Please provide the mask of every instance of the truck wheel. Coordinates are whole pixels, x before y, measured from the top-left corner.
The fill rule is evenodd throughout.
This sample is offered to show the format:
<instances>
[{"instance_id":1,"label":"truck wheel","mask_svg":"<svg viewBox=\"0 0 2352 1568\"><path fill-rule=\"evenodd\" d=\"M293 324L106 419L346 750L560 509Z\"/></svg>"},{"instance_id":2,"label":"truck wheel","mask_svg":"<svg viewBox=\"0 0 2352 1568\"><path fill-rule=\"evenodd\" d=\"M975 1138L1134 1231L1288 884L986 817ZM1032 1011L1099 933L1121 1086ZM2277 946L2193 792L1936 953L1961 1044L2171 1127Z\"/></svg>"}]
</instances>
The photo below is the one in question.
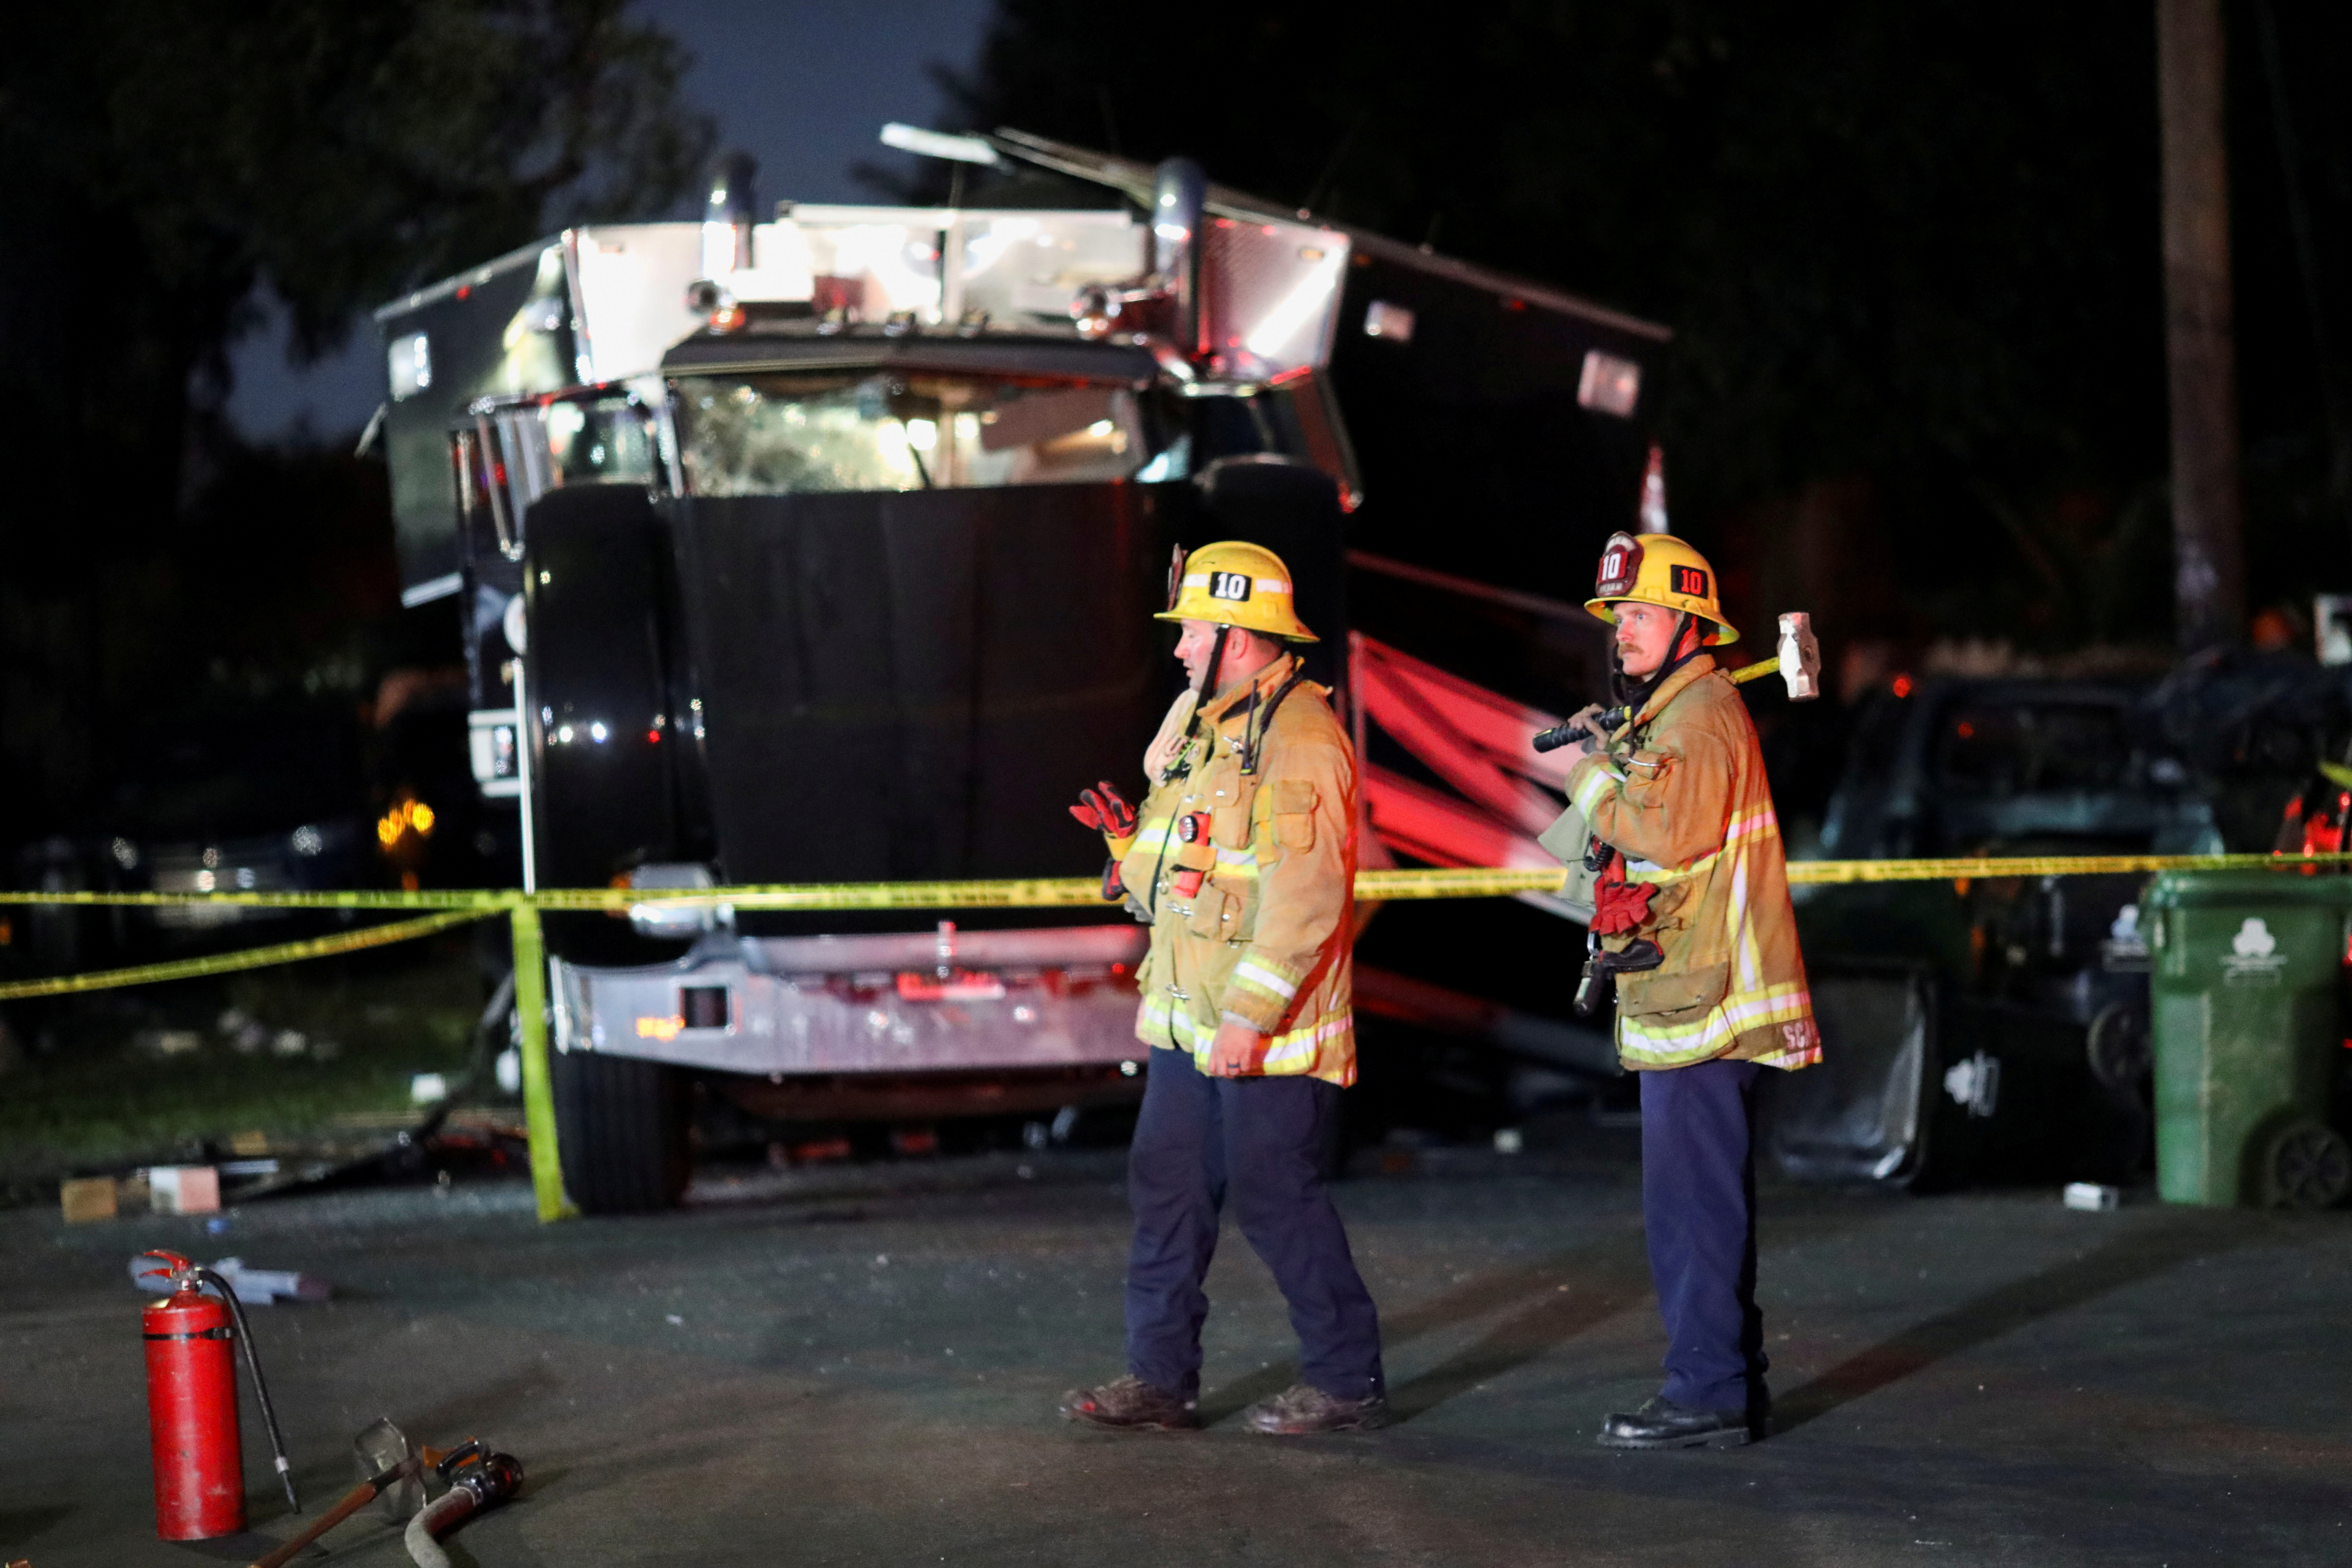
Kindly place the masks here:
<instances>
[{"instance_id":1,"label":"truck wheel","mask_svg":"<svg viewBox=\"0 0 2352 1568\"><path fill-rule=\"evenodd\" d=\"M586 1215L651 1213L674 1205L683 1192L689 1173L687 1085L683 1073L664 1064L576 1050L554 1053L550 1061L563 1184L569 1198Z\"/></svg>"},{"instance_id":2,"label":"truck wheel","mask_svg":"<svg viewBox=\"0 0 2352 1568\"><path fill-rule=\"evenodd\" d=\"M2352 1192L2352 1144L2330 1127L2306 1123L2288 1130L2273 1140L2267 1165L2273 1202L2277 1205L2295 1209L2317 1210L2333 1207Z\"/></svg>"}]
</instances>

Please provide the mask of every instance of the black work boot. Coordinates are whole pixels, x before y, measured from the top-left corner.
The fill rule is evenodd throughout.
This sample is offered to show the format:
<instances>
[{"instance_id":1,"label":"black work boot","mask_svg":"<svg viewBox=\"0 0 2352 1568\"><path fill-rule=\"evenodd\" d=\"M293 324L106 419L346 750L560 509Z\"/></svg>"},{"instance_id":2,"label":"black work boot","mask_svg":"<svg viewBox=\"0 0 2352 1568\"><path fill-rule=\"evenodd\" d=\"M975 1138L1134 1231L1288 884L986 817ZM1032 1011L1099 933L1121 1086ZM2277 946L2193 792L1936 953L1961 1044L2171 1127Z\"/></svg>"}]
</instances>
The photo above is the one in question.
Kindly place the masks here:
<instances>
[{"instance_id":1,"label":"black work boot","mask_svg":"<svg viewBox=\"0 0 2352 1568\"><path fill-rule=\"evenodd\" d=\"M1193 1429L1201 1426L1195 1401L1151 1384L1129 1374L1096 1388L1068 1390L1060 1401L1060 1412L1065 1418L1103 1427L1121 1429Z\"/></svg>"},{"instance_id":2,"label":"black work boot","mask_svg":"<svg viewBox=\"0 0 2352 1568\"><path fill-rule=\"evenodd\" d=\"M1362 1399L1342 1399L1302 1383L1251 1405L1244 1414L1244 1423L1251 1431L1267 1435L1288 1436L1331 1432L1372 1430L1387 1424L1388 1409L1384 1396L1377 1392Z\"/></svg>"},{"instance_id":3,"label":"black work boot","mask_svg":"<svg viewBox=\"0 0 2352 1568\"><path fill-rule=\"evenodd\" d=\"M1606 1417L1597 1442L1605 1447L1648 1449L1715 1446L1741 1447L1751 1441L1750 1415L1746 1409L1704 1410L1678 1405L1661 1396L1651 1399L1633 1414L1613 1413Z\"/></svg>"}]
</instances>

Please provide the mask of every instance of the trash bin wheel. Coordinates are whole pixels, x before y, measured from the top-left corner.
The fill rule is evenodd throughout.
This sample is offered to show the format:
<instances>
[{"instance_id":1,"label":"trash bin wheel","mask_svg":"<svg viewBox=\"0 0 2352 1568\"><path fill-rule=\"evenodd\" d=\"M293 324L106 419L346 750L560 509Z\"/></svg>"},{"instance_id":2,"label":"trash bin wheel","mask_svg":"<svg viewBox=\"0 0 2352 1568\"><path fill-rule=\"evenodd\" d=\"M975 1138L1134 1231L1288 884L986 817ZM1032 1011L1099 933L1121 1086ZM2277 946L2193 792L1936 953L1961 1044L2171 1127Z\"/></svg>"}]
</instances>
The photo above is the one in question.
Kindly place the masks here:
<instances>
[{"instance_id":1,"label":"trash bin wheel","mask_svg":"<svg viewBox=\"0 0 2352 1568\"><path fill-rule=\"evenodd\" d=\"M2272 1143L2267 1164L2273 1204L2294 1209L2319 1210L2333 1207L2352 1192L2352 1144L2329 1126L2305 1123L2284 1131Z\"/></svg>"},{"instance_id":2,"label":"trash bin wheel","mask_svg":"<svg viewBox=\"0 0 2352 1568\"><path fill-rule=\"evenodd\" d=\"M574 1049L552 1054L551 1063L561 1163L566 1195L585 1215L605 1215L654 1212L674 1205L683 1193L691 1170L688 1136L688 1084L681 1071L666 1064Z\"/></svg>"}]
</instances>

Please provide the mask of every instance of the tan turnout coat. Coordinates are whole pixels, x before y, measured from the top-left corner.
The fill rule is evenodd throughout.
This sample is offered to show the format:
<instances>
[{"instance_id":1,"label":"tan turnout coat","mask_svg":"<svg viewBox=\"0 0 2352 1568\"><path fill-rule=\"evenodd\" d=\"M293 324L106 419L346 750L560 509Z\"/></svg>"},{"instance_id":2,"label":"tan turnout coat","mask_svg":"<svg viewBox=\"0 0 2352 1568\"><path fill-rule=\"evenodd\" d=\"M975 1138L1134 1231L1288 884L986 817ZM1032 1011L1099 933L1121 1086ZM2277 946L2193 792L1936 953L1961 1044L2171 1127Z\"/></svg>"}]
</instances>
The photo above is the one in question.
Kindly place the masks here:
<instances>
[{"instance_id":1,"label":"tan turnout coat","mask_svg":"<svg viewBox=\"0 0 2352 1568\"><path fill-rule=\"evenodd\" d=\"M1787 885L1784 854L1758 739L1744 701L1710 656L1700 654L1669 677L1604 748L1572 766L1568 791L1595 836L1625 853L1627 881L1656 888L1638 934L1658 942L1665 956L1659 968L1618 978L1618 1045L1623 1066L1634 1069L1674 1068L1726 1057L1793 1069L1819 1061L1820 1047Z\"/></svg>"},{"instance_id":2,"label":"tan turnout coat","mask_svg":"<svg viewBox=\"0 0 2352 1568\"><path fill-rule=\"evenodd\" d=\"M1223 1014L1234 1014L1265 1036L1250 1071L1268 1075L1306 1074L1344 1086L1354 1081L1350 934L1356 853L1356 776L1353 752L1319 685L1302 681L1283 701L1259 739L1254 773L1242 771L1253 720L1250 693L1263 705L1291 675L1296 657L1287 655L1209 700L1198 731L1147 795L1119 870L1131 902L1153 928L1142 971L1136 1036L1151 1046L1189 1051L1203 1068ZM1198 893L1187 900L1174 890L1175 875L1188 866L1206 873ZM1196 843L1182 842L1176 824L1205 813L1211 831Z\"/></svg>"}]
</instances>

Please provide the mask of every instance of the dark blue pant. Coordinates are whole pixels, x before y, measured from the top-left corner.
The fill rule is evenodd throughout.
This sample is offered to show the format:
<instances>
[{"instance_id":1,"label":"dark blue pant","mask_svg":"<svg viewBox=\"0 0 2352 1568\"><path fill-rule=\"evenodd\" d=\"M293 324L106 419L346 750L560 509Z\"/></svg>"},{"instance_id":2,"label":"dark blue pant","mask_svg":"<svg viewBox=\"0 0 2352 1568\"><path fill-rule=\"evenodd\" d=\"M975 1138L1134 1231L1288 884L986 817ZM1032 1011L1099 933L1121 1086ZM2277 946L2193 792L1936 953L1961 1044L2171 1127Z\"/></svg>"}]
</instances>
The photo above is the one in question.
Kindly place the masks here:
<instances>
[{"instance_id":1,"label":"dark blue pant","mask_svg":"<svg viewBox=\"0 0 2352 1568\"><path fill-rule=\"evenodd\" d=\"M1336 1398L1363 1398L1383 1388L1376 1309L1353 1263L1341 1222L1318 1173L1318 1152L1341 1110L1339 1087L1302 1076L1217 1079L1201 1075L1185 1051L1155 1048L1130 1152L1128 1188L1136 1226L1126 1286L1127 1353L1130 1373L1155 1386L1196 1395L1202 1358L1200 1334L1209 1306L1202 1287L1217 1243L1220 1215L1229 1187L1242 1233L1276 1279L1302 1345L1301 1371L1304 1381Z\"/></svg>"},{"instance_id":2,"label":"dark blue pant","mask_svg":"<svg viewBox=\"0 0 2352 1568\"><path fill-rule=\"evenodd\" d=\"M1651 1268L1668 1338L1664 1395L1676 1404L1712 1411L1760 1407L1768 1363L1762 1349L1760 1316L1754 1300L1756 1273L1752 1101L1760 1067L1750 1062L1715 1060L1684 1068L1640 1072L1644 1219Z\"/></svg>"}]
</instances>

